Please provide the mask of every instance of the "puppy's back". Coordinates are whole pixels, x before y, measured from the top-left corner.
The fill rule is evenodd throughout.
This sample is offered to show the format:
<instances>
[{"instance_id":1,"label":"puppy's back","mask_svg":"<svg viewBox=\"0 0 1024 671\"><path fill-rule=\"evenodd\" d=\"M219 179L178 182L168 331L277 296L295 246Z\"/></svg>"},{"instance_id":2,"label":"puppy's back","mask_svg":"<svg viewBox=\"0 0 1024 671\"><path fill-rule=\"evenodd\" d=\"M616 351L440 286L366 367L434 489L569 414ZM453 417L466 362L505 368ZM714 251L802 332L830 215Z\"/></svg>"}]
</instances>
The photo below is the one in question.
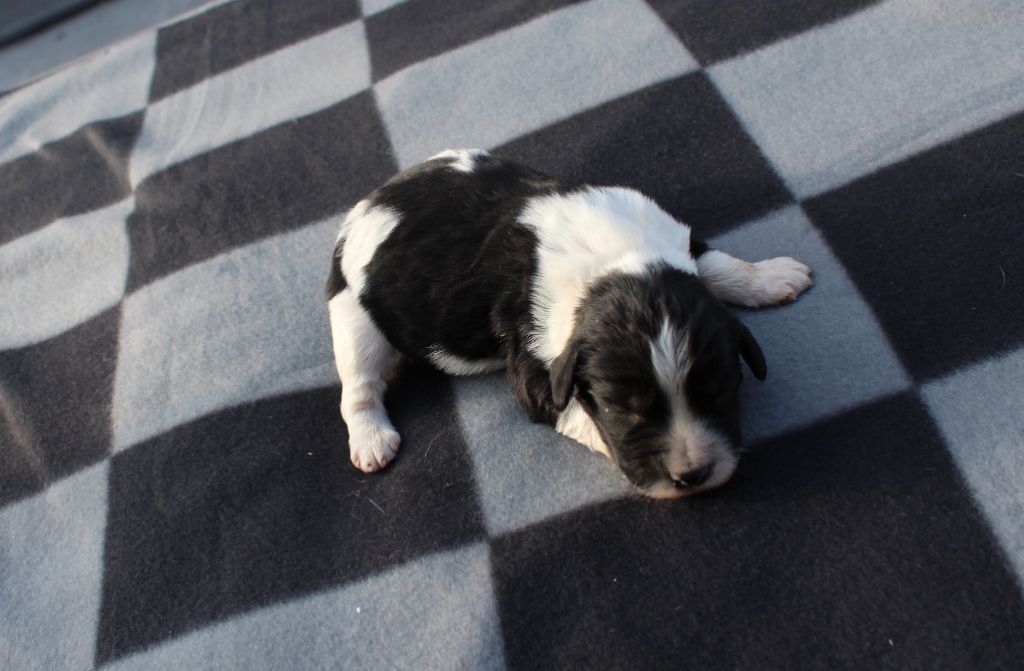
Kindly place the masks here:
<instances>
[{"instance_id":1,"label":"puppy's back","mask_svg":"<svg viewBox=\"0 0 1024 671\"><path fill-rule=\"evenodd\" d=\"M438 351L470 361L498 356L500 347L493 333L492 313L495 305L512 294L522 293L528 310L529 280L533 273L536 239L530 230L518 224L524 204L539 196L570 191L574 187L525 167L491 156L481 150L450 150L398 174L357 204L346 216L340 229L327 293L350 287L392 344L409 357L430 359Z\"/></svg>"}]
</instances>

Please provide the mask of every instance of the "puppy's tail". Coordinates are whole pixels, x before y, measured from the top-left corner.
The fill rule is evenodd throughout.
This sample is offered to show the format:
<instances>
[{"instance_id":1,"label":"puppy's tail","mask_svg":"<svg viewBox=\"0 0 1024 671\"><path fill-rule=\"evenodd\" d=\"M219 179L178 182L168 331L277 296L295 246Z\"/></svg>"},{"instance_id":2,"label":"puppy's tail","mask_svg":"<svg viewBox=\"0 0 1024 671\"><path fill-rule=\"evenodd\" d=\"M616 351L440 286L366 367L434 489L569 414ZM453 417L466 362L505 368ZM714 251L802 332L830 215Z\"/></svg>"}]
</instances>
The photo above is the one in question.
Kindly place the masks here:
<instances>
[{"instance_id":1,"label":"puppy's tail","mask_svg":"<svg viewBox=\"0 0 1024 671\"><path fill-rule=\"evenodd\" d=\"M329 302L335 296L347 288L347 283L343 274L341 266L344 243L344 237L339 237L335 245L325 289L326 300Z\"/></svg>"}]
</instances>

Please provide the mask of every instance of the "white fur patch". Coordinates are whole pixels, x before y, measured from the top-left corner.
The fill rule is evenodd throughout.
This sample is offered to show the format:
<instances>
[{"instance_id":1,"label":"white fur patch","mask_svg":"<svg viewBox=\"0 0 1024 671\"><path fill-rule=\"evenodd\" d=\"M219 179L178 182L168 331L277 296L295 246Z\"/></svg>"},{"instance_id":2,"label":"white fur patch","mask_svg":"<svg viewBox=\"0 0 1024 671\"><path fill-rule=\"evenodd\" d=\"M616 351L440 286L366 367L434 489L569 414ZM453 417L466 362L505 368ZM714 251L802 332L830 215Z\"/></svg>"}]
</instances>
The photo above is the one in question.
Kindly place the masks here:
<instances>
[{"instance_id":1,"label":"white fur patch","mask_svg":"<svg viewBox=\"0 0 1024 671\"><path fill-rule=\"evenodd\" d=\"M582 444L590 449L611 459L610 450L604 442L593 420L576 400L572 399L567 407L559 416L556 423L556 431L561 434Z\"/></svg>"},{"instance_id":2,"label":"white fur patch","mask_svg":"<svg viewBox=\"0 0 1024 671\"><path fill-rule=\"evenodd\" d=\"M341 414L348 428L350 461L363 472L374 472L384 467L396 456L400 443L400 438L386 412L383 397L387 385L386 378L397 362L397 354L376 326L351 289L347 288L332 298L328 303L332 340L336 366L342 386Z\"/></svg>"},{"instance_id":3,"label":"white fur patch","mask_svg":"<svg viewBox=\"0 0 1024 671\"><path fill-rule=\"evenodd\" d=\"M338 239L345 239L341 265L342 273L348 285L356 296L361 295L365 284L365 267L372 259L377 249L388 237L399 222L398 216L390 210L379 206L371 207L369 201L361 201L348 212L341 225Z\"/></svg>"},{"instance_id":4,"label":"white fur patch","mask_svg":"<svg viewBox=\"0 0 1024 671\"><path fill-rule=\"evenodd\" d=\"M500 370L506 365L502 359L468 360L450 353L440 346L435 345L430 348L427 358L436 368L450 375L463 376L475 375Z\"/></svg>"},{"instance_id":5,"label":"white fur patch","mask_svg":"<svg viewBox=\"0 0 1024 671\"><path fill-rule=\"evenodd\" d=\"M681 332L674 328L666 318L657 338L651 342L651 357L653 370L660 387L671 398L679 394L689 368L690 361L687 353L688 337L686 332Z\"/></svg>"},{"instance_id":6,"label":"white fur patch","mask_svg":"<svg viewBox=\"0 0 1024 671\"><path fill-rule=\"evenodd\" d=\"M676 221L642 193L619 187L591 187L577 193L538 197L529 202L519 221L538 236L538 268L533 292L532 314L539 331L528 347L547 365L563 350L573 330L576 310L585 293L588 284L612 272L641 273L652 263L661 263L697 275L697 265L689 253L690 228Z\"/></svg>"},{"instance_id":7,"label":"white fur patch","mask_svg":"<svg viewBox=\"0 0 1024 671\"><path fill-rule=\"evenodd\" d=\"M429 160L440 159L453 159L448 167L464 173L472 173L475 168L476 161L480 158L485 156L489 156L489 152L483 149L447 149L429 158Z\"/></svg>"},{"instance_id":8,"label":"white fur patch","mask_svg":"<svg viewBox=\"0 0 1024 671\"><path fill-rule=\"evenodd\" d=\"M810 268L790 257L780 257L752 263L737 259L717 250L711 250L700 256L697 262L700 277L716 297L727 302L748 307L761 307L789 303L795 301L799 294L811 286Z\"/></svg>"},{"instance_id":9,"label":"white fur patch","mask_svg":"<svg viewBox=\"0 0 1024 671\"><path fill-rule=\"evenodd\" d=\"M656 339L651 342L651 362L659 385L670 401L671 411L671 420L665 464L670 474L676 478L687 472L713 463L714 467L708 480L694 491L711 488L726 481L735 469L737 461L727 438L698 419L689 406L683 388L690 367L689 340L686 332L679 332L666 319ZM670 497L675 496L666 489L660 496Z\"/></svg>"}]
</instances>

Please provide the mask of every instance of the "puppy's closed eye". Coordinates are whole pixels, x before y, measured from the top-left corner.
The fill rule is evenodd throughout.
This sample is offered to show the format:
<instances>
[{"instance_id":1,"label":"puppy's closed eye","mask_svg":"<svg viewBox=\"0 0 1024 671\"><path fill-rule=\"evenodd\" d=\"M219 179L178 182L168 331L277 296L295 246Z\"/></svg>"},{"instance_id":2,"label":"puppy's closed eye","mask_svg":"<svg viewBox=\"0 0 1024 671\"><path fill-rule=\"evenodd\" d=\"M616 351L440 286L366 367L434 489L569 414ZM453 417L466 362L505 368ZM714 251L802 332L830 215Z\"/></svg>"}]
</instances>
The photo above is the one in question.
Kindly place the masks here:
<instances>
[{"instance_id":1,"label":"puppy's closed eye","mask_svg":"<svg viewBox=\"0 0 1024 671\"><path fill-rule=\"evenodd\" d=\"M640 408L630 404L626 406L608 404L601 407L602 412L606 415L613 416L620 420L630 424L637 425L644 423L646 419L645 415Z\"/></svg>"},{"instance_id":2,"label":"puppy's closed eye","mask_svg":"<svg viewBox=\"0 0 1024 671\"><path fill-rule=\"evenodd\" d=\"M689 395L700 403L705 404L709 407L718 408L725 408L733 402L738 392L738 385L727 379L723 378L719 375L707 374L693 377L688 382Z\"/></svg>"},{"instance_id":3,"label":"puppy's closed eye","mask_svg":"<svg viewBox=\"0 0 1024 671\"><path fill-rule=\"evenodd\" d=\"M730 392L730 388L718 379L712 377L704 380L694 385L696 390L704 396L711 399L725 398Z\"/></svg>"}]
</instances>

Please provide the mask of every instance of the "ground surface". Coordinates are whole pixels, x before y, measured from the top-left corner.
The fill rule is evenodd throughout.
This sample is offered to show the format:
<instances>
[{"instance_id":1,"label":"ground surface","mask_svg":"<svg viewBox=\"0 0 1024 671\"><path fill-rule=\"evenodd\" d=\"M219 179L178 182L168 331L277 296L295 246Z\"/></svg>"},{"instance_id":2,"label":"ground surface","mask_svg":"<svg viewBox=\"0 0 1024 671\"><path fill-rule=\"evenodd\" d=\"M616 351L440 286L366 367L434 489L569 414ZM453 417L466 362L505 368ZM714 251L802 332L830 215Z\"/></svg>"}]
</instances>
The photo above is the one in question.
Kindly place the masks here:
<instances>
[{"instance_id":1,"label":"ground surface","mask_svg":"<svg viewBox=\"0 0 1024 671\"><path fill-rule=\"evenodd\" d=\"M822 668L1013 668L1024 656L1023 394L1024 80L1024 13L1018 2L779 2L736 2L368 0L300 3L232 2L140 35L0 99L0 664L4 668ZM552 173L640 188L725 250L750 259L790 254L815 268L816 286L791 307L741 314L764 348L770 377L743 383L749 452L732 484L713 495L667 504L637 499L608 462L525 420L501 376L454 380L414 369L396 384L388 400L404 442L399 458L381 474L366 477L348 465L322 289L340 214L393 172L449 146L481 146Z\"/></svg>"}]
</instances>

